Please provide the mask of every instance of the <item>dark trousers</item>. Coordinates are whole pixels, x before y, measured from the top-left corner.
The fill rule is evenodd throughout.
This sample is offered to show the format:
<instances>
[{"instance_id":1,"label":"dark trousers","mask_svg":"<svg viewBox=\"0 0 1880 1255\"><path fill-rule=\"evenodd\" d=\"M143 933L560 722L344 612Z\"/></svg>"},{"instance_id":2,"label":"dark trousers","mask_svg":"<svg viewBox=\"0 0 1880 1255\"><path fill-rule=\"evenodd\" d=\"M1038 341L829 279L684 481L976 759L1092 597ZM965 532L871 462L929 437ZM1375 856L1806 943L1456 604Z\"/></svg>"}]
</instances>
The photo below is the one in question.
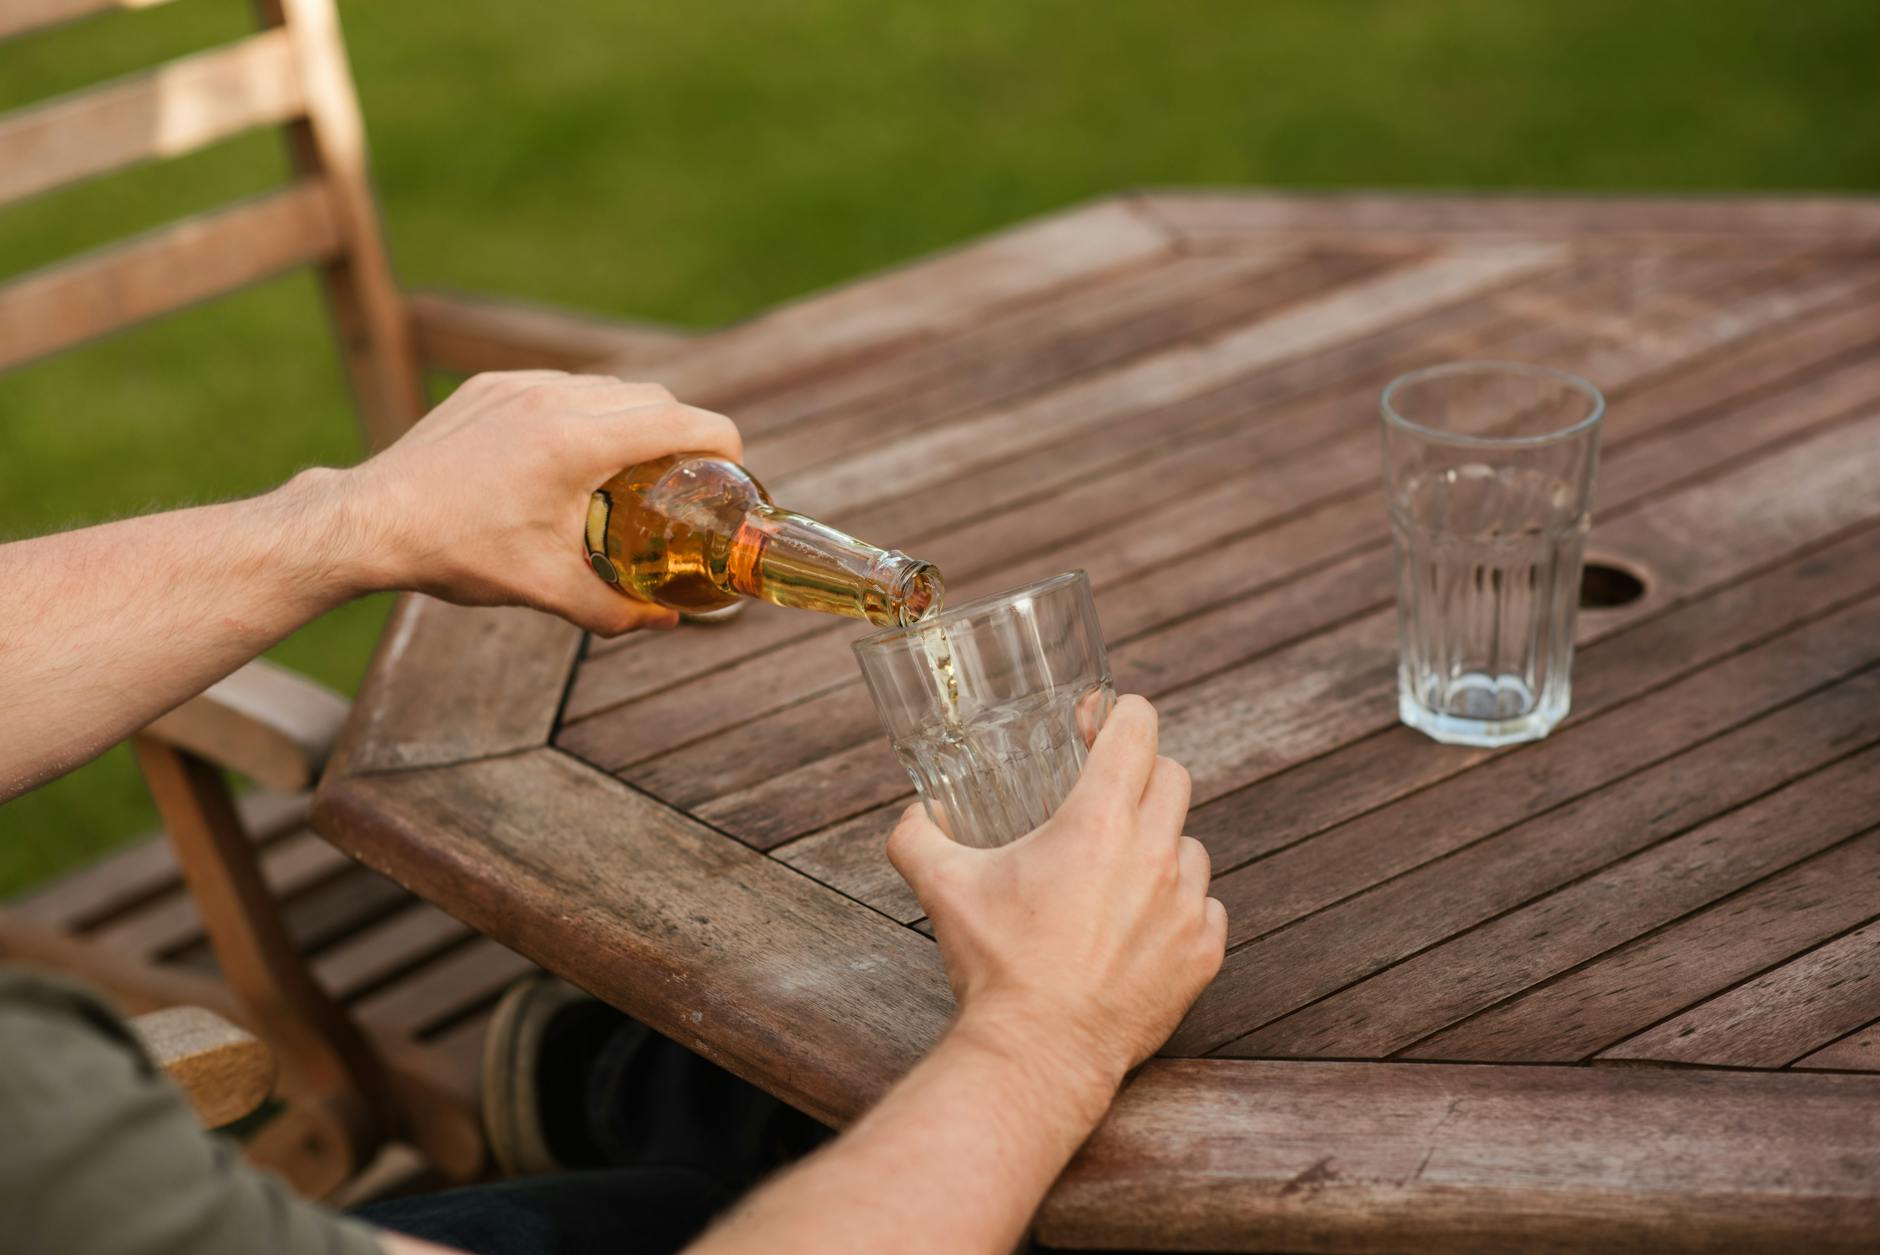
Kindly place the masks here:
<instances>
[{"instance_id":1,"label":"dark trousers","mask_svg":"<svg viewBox=\"0 0 1880 1255\"><path fill-rule=\"evenodd\" d=\"M809 1152L829 1136L827 1130L759 1090L637 1023L628 1020L611 1033L589 1069L579 1101L596 1162L582 1171L498 1183L370 1204L355 1214L383 1228L481 1255L583 1255L594 1251L620 1255L662 1255L679 1250L701 1232L715 1215L773 1168Z\"/></svg>"},{"instance_id":2,"label":"dark trousers","mask_svg":"<svg viewBox=\"0 0 1880 1255\"><path fill-rule=\"evenodd\" d=\"M709 1174L685 1167L632 1167L592 1170L508 1181L371 1204L356 1214L380 1227L481 1255L586 1255L590 1252L615 1252L619 1255L671 1255L697 1237L736 1194Z\"/></svg>"}]
</instances>

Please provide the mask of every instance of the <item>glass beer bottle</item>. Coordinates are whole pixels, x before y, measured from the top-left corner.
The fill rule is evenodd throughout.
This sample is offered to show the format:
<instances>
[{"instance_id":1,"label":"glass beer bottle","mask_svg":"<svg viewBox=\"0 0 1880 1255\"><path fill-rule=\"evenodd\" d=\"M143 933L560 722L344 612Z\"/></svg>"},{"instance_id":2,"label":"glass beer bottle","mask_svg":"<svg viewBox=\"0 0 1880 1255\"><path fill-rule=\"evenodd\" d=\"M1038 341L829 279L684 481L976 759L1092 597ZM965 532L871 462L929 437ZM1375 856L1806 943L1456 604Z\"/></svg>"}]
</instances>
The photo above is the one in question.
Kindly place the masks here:
<instances>
[{"instance_id":1,"label":"glass beer bottle","mask_svg":"<svg viewBox=\"0 0 1880 1255\"><path fill-rule=\"evenodd\" d=\"M882 626L906 626L937 610L944 590L939 572L932 564L868 544L810 518L774 506L758 480L736 463L707 454L680 452L618 472L591 496L585 532L589 561L596 574L628 595L695 615L721 610L751 596L781 605L865 619Z\"/></svg>"}]
</instances>

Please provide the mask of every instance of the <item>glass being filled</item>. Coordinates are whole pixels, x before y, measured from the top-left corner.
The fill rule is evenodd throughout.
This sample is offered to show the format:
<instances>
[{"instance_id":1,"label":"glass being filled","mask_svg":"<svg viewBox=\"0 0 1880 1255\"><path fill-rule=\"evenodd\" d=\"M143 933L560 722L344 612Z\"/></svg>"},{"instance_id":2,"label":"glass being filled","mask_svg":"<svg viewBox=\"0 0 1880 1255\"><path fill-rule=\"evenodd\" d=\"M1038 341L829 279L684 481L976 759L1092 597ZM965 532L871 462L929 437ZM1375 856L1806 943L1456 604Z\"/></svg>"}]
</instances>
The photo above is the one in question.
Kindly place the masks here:
<instances>
[{"instance_id":1,"label":"glass being filled","mask_svg":"<svg viewBox=\"0 0 1880 1255\"><path fill-rule=\"evenodd\" d=\"M892 745L935 823L964 845L997 846L1019 838L1049 818L1073 788L1089 746L1114 703L1113 685L1088 581L1083 572L1073 572L957 607L910 627L880 632L855 643L854 651Z\"/></svg>"},{"instance_id":2,"label":"glass being filled","mask_svg":"<svg viewBox=\"0 0 1880 1255\"><path fill-rule=\"evenodd\" d=\"M598 575L628 595L695 615L711 614L753 597L782 606L864 619L884 628L917 624L939 610L945 593L941 573L933 564L867 543L809 517L775 506L755 476L736 463L707 454L676 454L626 469L603 484L590 500L586 531L589 562Z\"/></svg>"}]
</instances>

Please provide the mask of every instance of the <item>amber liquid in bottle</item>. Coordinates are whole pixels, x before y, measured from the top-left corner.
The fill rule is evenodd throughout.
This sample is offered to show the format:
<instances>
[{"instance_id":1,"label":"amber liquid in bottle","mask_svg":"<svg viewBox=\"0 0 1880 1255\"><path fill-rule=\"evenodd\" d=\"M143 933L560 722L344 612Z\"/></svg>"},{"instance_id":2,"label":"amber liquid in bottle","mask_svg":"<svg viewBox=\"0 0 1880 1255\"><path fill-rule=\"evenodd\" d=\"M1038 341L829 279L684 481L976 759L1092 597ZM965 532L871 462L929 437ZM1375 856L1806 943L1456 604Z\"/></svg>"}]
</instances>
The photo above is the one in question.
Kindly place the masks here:
<instances>
[{"instance_id":1,"label":"amber liquid in bottle","mask_svg":"<svg viewBox=\"0 0 1880 1255\"><path fill-rule=\"evenodd\" d=\"M592 495L586 529L590 563L599 576L631 596L686 612L705 613L732 605L741 597L756 597L780 605L866 619L881 626L908 626L938 610L944 590L939 572L932 564L868 544L807 517L775 507L758 481L739 465L708 454L675 454L623 470Z\"/></svg>"}]
</instances>

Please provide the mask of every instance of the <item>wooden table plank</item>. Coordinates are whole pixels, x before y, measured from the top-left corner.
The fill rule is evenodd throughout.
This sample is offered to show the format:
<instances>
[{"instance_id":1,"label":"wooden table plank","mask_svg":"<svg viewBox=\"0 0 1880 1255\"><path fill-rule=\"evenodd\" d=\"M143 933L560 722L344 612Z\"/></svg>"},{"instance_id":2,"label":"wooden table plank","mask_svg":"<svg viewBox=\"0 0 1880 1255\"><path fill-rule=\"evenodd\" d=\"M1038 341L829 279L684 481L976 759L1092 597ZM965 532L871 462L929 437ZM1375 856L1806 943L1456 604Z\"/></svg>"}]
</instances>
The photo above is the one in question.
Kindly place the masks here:
<instances>
[{"instance_id":1,"label":"wooden table plank","mask_svg":"<svg viewBox=\"0 0 1880 1255\"><path fill-rule=\"evenodd\" d=\"M1872 659L1872 627L1880 606L1872 600L1833 613L1710 667L1700 660L1667 685L1590 723L1580 739L1599 748L1616 741L1624 745L1614 761L1650 762L1654 756L1723 732L1865 666ZM1390 875L1399 874L1447 852L1476 835L1465 827L1434 822L1408 828L1371 817L1374 808L1364 805L1362 818L1307 841L1292 843L1261 861L1216 877L1215 892L1230 903L1230 932L1244 939L1335 903ZM1568 743L1566 731L1524 752L1542 763L1566 752L1553 747ZM1464 752L1458 749L1426 747L1427 753L1453 759ZM1787 666L1799 669L1787 675L1776 671ZM1701 618L1702 606L1688 617Z\"/></svg>"},{"instance_id":2,"label":"wooden table plank","mask_svg":"<svg viewBox=\"0 0 1880 1255\"><path fill-rule=\"evenodd\" d=\"M804 299L714 335L693 352L637 372L698 403L725 408L763 389L909 339L932 338L979 318L1075 282L1171 253L1169 236L1126 203L1109 200L1030 222L890 272Z\"/></svg>"},{"instance_id":3,"label":"wooden table plank","mask_svg":"<svg viewBox=\"0 0 1880 1255\"><path fill-rule=\"evenodd\" d=\"M1787 390L1753 397L1741 411L1711 409L1712 394L1678 389L1712 424L1697 433L1686 423L1669 426L1665 443L1648 458L1632 457L1632 442L1618 442L1607 452L1604 521L1594 534L1593 550L1611 550L1605 539L1621 506L1665 483L1677 483L1677 474L1699 472L1708 458L1730 458L1810 424L1834 420L1853 397L1873 395L1876 359L1857 356L1853 363ZM1318 536L1327 535L1321 515L1309 515L1221 550L1222 573L1208 589L1228 597L1283 572L1270 566L1274 556L1295 556L1308 564L1323 553ZM1100 598L1105 625L1117 664L1128 685L1155 694L1170 688L1165 664L1143 658L1129 641L1144 624L1168 613L1165 588L1119 591ZM1370 564L1321 580L1319 588L1283 590L1279 597L1302 597L1306 607L1330 607L1318 624L1332 624L1348 613L1337 600L1354 582L1381 588L1371 605L1389 600L1389 559L1379 540ZM1224 634L1245 630L1248 655L1268 647L1259 630L1287 618L1283 603L1268 596L1189 621L1182 630L1199 634L1211 620L1220 620ZM1222 835L1290 827L1297 816L1311 817L1315 804L1293 805L1255 818L1216 809L1205 813ZM751 720L736 751L757 758L770 773L781 768L764 760L761 746L778 742L771 717ZM1374 502L1333 505L1347 527L1369 537L1377 534L1380 511ZM1404 770L1427 770L1429 748L1421 736L1405 735L1400 740L1409 755L1422 755L1418 765L1393 760L1379 776L1395 776ZM838 713L829 699L818 699L818 736L834 736ZM1344 776L1364 765L1340 766L1328 773L1334 800L1344 801ZM841 732L865 740L874 734L871 716L862 712L858 726ZM1171 643L1167 651L1178 661L1188 661L1194 650ZM1197 641L1200 656L1213 659L1219 652ZM888 781L899 780L890 767L884 774ZM1128 674L1146 664L1150 674ZM1174 588L1177 610L1183 589ZM652 787L660 787L657 776L648 776ZM1338 556L1336 546L1323 556Z\"/></svg>"},{"instance_id":4,"label":"wooden table plank","mask_svg":"<svg viewBox=\"0 0 1880 1255\"><path fill-rule=\"evenodd\" d=\"M1816 240L1854 249L1880 243L1880 209L1870 197L1754 197L1738 195L1659 197L1563 197L1470 194L1368 193L1326 195L1158 190L1139 200L1144 213L1191 247L1229 239L1240 243L1345 237L1387 245L1406 239L1574 237L1584 246L1604 239L1619 247L1641 247L1641 236L1726 240Z\"/></svg>"},{"instance_id":5,"label":"wooden table plank","mask_svg":"<svg viewBox=\"0 0 1880 1255\"><path fill-rule=\"evenodd\" d=\"M958 537L960 529L1032 504L1062 489L1106 496L1104 515L1084 521L1069 509L1047 519L1052 529L1038 537L1040 546L1071 536L1069 529L1178 497L1186 488L1181 478L1163 490L1168 467L1146 476L1144 467L1173 453L1227 441L1211 464L1212 481L1223 477L1230 454L1261 460L1314 439L1310 427L1279 408L1339 385L1375 392L1393 375L1444 352L1466 351L1487 327L1506 332L1517 326L1484 304L1463 302L1300 362L1252 373L1172 405L1147 407L1087 431L1075 444L1046 446L974 471L968 483L943 482L923 492L832 516L832 521L879 542L926 552L944 544L956 601L965 577L986 572L1009 547L976 551ZM607 660L584 665L570 698L568 717L571 723L639 695L707 674L726 659L831 631L830 626L757 608L710 641L682 634L662 650L646 650L630 638L593 656ZM1255 405L1274 409L1258 415L1262 432L1243 431ZM599 694L585 691L597 680L605 686ZM788 480L773 486L787 498ZM1251 439L1258 447L1237 448Z\"/></svg>"},{"instance_id":6,"label":"wooden table plank","mask_svg":"<svg viewBox=\"0 0 1880 1255\"><path fill-rule=\"evenodd\" d=\"M1266 434L1321 430L1323 425L1294 414L1287 423L1234 432L1222 440L1180 452L1152 471L1132 467L1078 492L966 531L933 553L945 570L972 569L966 554L1009 552L1000 536L1026 535L1034 538L1026 557L987 576L954 584L961 595L990 591L1039 575L1082 565L1099 585L1100 608L1107 567L1121 568L1115 578L1162 569L1182 546L1206 545L1218 534L1281 515L1313 495L1372 488L1376 478L1374 420L1360 421L1345 440L1311 450L1300 462L1274 462ZM685 746L689 762L698 752L689 743L717 728L749 728L745 744L722 756L756 775L774 774L774 764L758 768L751 752L763 740L775 751L790 739L756 732L753 719L764 711L855 679L844 633L831 631L804 641L788 650L726 667L720 654L717 672L654 698L652 707L623 708L596 727L577 722L563 731L559 743L606 768L617 769L662 746ZM680 770L671 784L636 770L630 777L683 806L704 800L683 790L730 777L718 771ZM1353 525L1364 519L1381 540L1380 512L1369 501L1352 501L1338 523ZM1192 490L1251 460L1272 469L1228 479L1213 492L1195 496ZM1131 498L1183 491L1189 495L1145 516ZM1134 604L1158 604L1211 589L1212 583L1196 589L1163 588L1154 599L1126 598ZM827 743L839 734L817 711L804 718ZM1072 546L1049 547L1053 534L1079 521ZM852 724L842 734L854 745L869 732ZM1093 527L1104 516L1120 520L1107 535ZM1682 466L1690 459L1668 451L1663 457ZM577 679L573 709L580 711L582 682ZM1244 563L1223 560L1224 571L1239 572ZM1364 407L1353 398L1347 403L1362 420ZM1849 390L1865 387L1865 379L1849 382Z\"/></svg>"},{"instance_id":7,"label":"wooden table plank","mask_svg":"<svg viewBox=\"0 0 1880 1255\"><path fill-rule=\"evenodd\" d=\"M437 765L538 746L548 737L583 634L562 620L526 608L456 607L417 593L401 596L383 634L361 698L366 715L351 721L335 755L344 771L363 772ZM478 667L475 683L463 682L465 667L499 659L496 665Z\"/></svg>"},{"instance_id":8,"label":"wooden table plank","mask_svg":"<svg viewBox=\"0 0 1880 1255\"><path fill-rule=\"evenodd\" d=\"M1582 649L1574 709L1548 745L1557 744L1599 713L1677 680L1872 589L1880 577L1860 583L1862 573L1880 567L1880 529L1870 527L1843 539ZM1217 876L1461 773L1491 757L1488 751L1436 746L1410 729L1392 728L1209 803L1203 795L1190 816L1189 831L1209 845ZM911 794L904 786L887 803L810 837L775 848L773 855L906 922L918 918L918 907L882 854L882 839ZM1337 614L1342 593L1388 595L1387 575L1374 568L1364 584L1359 559L1287 586L1293 596L1246 603L1247 645L1270 649L1314 630L1323 609ZM1334 887L1353 860L1367 855L1373 841L1392 842L1397 828L1372 821L1340 837L1296 882L1309 885L1328 874ZM1645 723L1635 719L1627 726L1650 747L1660 745ZM891 761L868 767L898 784ZM1630 748L1612 760L1641 765ZM1117 651L1119 668L1129 666L1127 644Z\"/></svg>"},{"instance_id":9,"label":"wooden table plank","mask_svg":"<svg viewBox=\"0 0 1880 1255\"><path fill-rule=\"evenodd\" d=\"M1334 347L1308 358L1252 373L1210 393L1100 426L1074 444L1042 448L975 471L966 483L945 482L922 493L838 513L830 520L858 534L902 548L944 537L958 524L1019 504L1104 471L1120 469L1186 438L1206 438L1246 419L1249 407L1292 401L1363 371L1385 372L1379 382L1434 355L1467 350L1483 327L1512 328L1517 321L1501 312L1486 298L1454 303ZM816 627L789 615L747 616L726 633L738 640L728 648L735 654L812 633ZM789 494L788 477L778 480L764 464L761 436L748 451L753 467L776 490ZM973 375L1005 361L1001 346L956 368L955 375ZM636 642L630 637L591 649L590 658L632 648ZM628 680L623 689L629 694L644 686ZM1560 278L1592 268L1569 267ZM701 669L686 662L688 676ZM1613 263L1599 268L1610 274Z\"/></svg>"},{"instance_id":10,"label":"wooden table plank","mask_svg":"<svg viewBox=\"0 0 1880 1255\"><path fill-rule=\"evenodd\" d=\"M1374 615L1331 629L1278 652L1225 668L1202 683L1162 695L1166 751L1190 766L1198 805L1394 724L1395 612L1381 606ZM1753 571L1759 566L1861 521L1873 504L1863 479L1880 437L1880 413L1855 423L1834 426L1815 439L1669 499L1650 502L1620 525L1608 524L1603 543L1655 573L1655 598L1675 600ZM745 791L696 805L697 813L759 846L773 846L819 827L832 815L853 815L906 794L905 786L866 743L783 774ZM1786 491L1786 485L1816 469L1824 475L1820 493L1804 500Z\"/></svg>"},{"instance_id":11,"label":"wooden table plank","mask_svg":"<svg viewBox=\"0 0 1880 1255\"><path fill-rule=\"evenodd\" d=\"M1162 703L1165 752L1186 764L1206 798L1395 723L1394 681L1396 662L1394 613L1381 614L1317 636L1295 648L1171 694ZM1664 595L1723 581L1866 519L1877 503L1871 490L1874 467L1880 460L1879 412L1682 493L1652 501L1608 530L1602 542L1622 553L1640 555ZM1812 485L1808 495L1791 491L1798 481Z\"/></svg>"},{"instance_id":12,"label":"wooden table plank","mask_svg":"<svg viewBox=\"0 0 1880 1255\"><path fill-rule=\"evenodd\" d=\"M1543 914L1550 922L1569 916L1604 924L1615 943L1658 927L1865 829L1880 801L1880 751L1869 750L1665 841L1667 828L1601 826L1568 845L1567 825L1539 824L1428 864L1237 949L1170 1044L1174 1053L1266 1054L1260 1038L1247 1032L1361 979L1393 962L1588 874L1606 869ZM1372 1043L1361 1036L1346 1053L1366 1057Z\"/></svg>"},{"instance_id":13,"label":"wooden table plank","mask_svg":"<svg viewBox=\"0 0 1880 1255\"><path fill-rule=\"evenodd\" d=\"M1425 1039L1401 1053L1407 1058L1482 1061L1540 1061L1584 1058L1697 1002L1718 989L1751 976L1863 922L1880 899L1880 836L1870 832L1753 886L1703 912L1622 946ZM1507 988L1517 984L1498 973L1489 978ZM1459 974L1473 953L1450 968Z\"/></svg>"},{"instance_id":14,"label":"wooden table plank","mask_svg":"<svg viewBox=\"0 0 1880 1255\"><path fill-rule=\"evenodd\" d=\"M1791 1064L1795 1068L1808 1068L1880 1071L1880 1021L1868 1025Z\"/></svg>"},{"instance_id":15,"label":"wooden table plank","mask_svg":"<svg viewBox=\"0 0 1880 1255\"><path fill-rule=\"evenodd\" d=\"M1232 1251L1289 1249L1342 1252L1716 1252L1870 1251L1880 1224L1880 1078L1854 1075L1365 1063L1158 1061L1138 1075L1047 1199L1039 1218L1039 1236L1054 1245Z\"/></svg>"},{"instance_id":16,"label":"wooden table plank","mask_svg":"<svg viewBox=\"0 0 1880 1255\"><path fill-rule=\"evenodd\" d=\"M1727 583L1731 568L1748 574L1787 547L1808 548L1814 505L1785 490L1784 474L1807 474L1794 460L1812 456L1807 444L1785 453L1775 474L1752 467L1744 477L1728 476L1692 489L1702 497L1697 507L1677 506L1679 535L1650 519L1642 525L1608 511L1596 534L1598 550L1625 554L1667 577ZM1261 793L1249 793L1215 811L1202 806L1195 823L1207 829L1303 834L1367 810L1419 783L1429 783L1480 760L1481 754L1454 748L1435 750L1418 734L1389 728L1390 711L1370 727L1393 740L1394 754L1369 741L1314 762L1300 762ZM1653 653L1609 650L1615 670L1580 667L1575 684L1575 710L1581 710L1608 683L1619 683L1641 666L1657 665ZM1710 630L1690 633L1678 649L1703 649L1706 638L1724 639L1768 608L1728 600ZM1870 452L1871 418L1856 428L1837 427L1817 453L1831 461ZM1754 506L1733 491L1752 477L1773 495L1762 499L1778 514L1769 521L1779 527L1785 513L1805 529L1787 536L1761 529ZM1875 503L1854 476L1838 504L1852 514ZM1693 545L1714 557L1709 567L1678 555L1681 545ZM1603 623L1590 615L1581 627L1584 633ZM1859 525L1859 517L1847 517L1843 525ZM1282 680L1292 668L1276 667ZM1658 510L1656 504L1643 507L1641 513Z\"/></svg>"},{"instance_id":17,"label":"wooden table plank","mask_svg":"<svg viewBox=\"0 0 1880 1255\"><path fill-rule=\"evenodd\" d=\"M1299 304L1243 330L1111 370L1098 372L1013 410L964 421L850 458L820 470L791 478L788 495L793 507L818 517L928 487L943 472L988 463L1071 436L1110 417L1149 405L1169 403L1211 388L1259 366L1296 358L1405 316L1561 263L1565 254L1549 246L1513 245L1430 259Z\"/></svg>"},{"instance_id":18,"label":"wooden table plank","mask_svg":"<svg viewBox=\"0 0 1880 1255\"><path fill-rule=\"evenodd\" d=\"M1257 924L1305 913L1357 887L1341 868L1369 850L1377 870L1385 873L1410 866L1420 839L1401 834L1439 834L1443 840L1465 839L1575 796L1575 787L1588 788L1650 763L1867 665L1859 635L1874 609L1850 603L1873 594L1872 578L1850 587L1845 580L1863 574L1856 561L1873 555L1880 533L1869 528L1847 542L1784 565L1768 574L1584 650L1587 680L1570 718L1545 742L1499 755L1457 747L1422 746L1429 763L1383 794L1357 794L1344 821L1315 829L1222 841L1221 880L1255 856L1272 856L1252 880L1266 879ZM1468 768L1468 792L1480 800L1469 814L1447 824L1440 822L1443 792L1427 786ZM1367 743L1379 758L1409 748L1395 729ZM1804 670L1786 678L1758 671L1801 654ZM1843 642L1834 658L1806 655L1821 639ZM1760 600L1759 613L1722 619L1720 613ZM1498 796L1494 786L1504 783L1515 792ZM1302 896L1294 902L1283 895L1295 887ZM1307 836L1318 842L1309 851L1300 841Z\"/></svg>"},{"instance_id":19,"label":"wooden table plank","mask_svg":"<svg viewBox=\"0 0 1880 1255\"><path fill-rule=\"evenodd\" d=\"M1665 267L1634 258L1573 260L1552 271L1511 275L1508 280L1324 347L1309 355L1259 367L1168 405L1155 405L1085 433L1075 442L1045 447L989 465L954 470L927 491L841 512L842 524L861 534L927 539L944 537L960 526L1083 481L1094 469L1109 470L1235 429L1251 419L1268 420L1274 407L1297 404L1341 386L1358 388L1361 380L1375 379L1378 391L1392 375L1433 360L1487 351L1494 344L1536 327L1526 315L1507 309L1503 303L1510 289L1529 288L1589 300L1646 285L1645 276ZM1677 268L1682 275L1694 267L1688 262Z\"/></svg>"},{"instance_id":20,"label":"wooden table plank","mask_svg":"<svg viewBox=\"0 0 1880 1255\"><path fill-rule=\"evenodd\" d=\"M1215 259L1173 259L1150 270L1130 272L1099 288L1078 290L1044 308L1031 306L974 331L833 376L817 377L812 396L801 398L802 420L751 441L744 461L780 484L828 463L832 449L851 455L870 446L880 446L955 414L1005 403L1189 339L1269 315L1298 301L1374 275L1390 264L1387 258L1332 254L1258 259L1224 267ZM738 420L745 421L751 409L741 406Z\"/></svg>"},{"instance_id":21,"label":"wooden table plank","mask_svg":"<svg viewBox=\"0 0 1880 1255\"><path fill-rule=\"evenodd\" d=\"M1518 352L1550 357L1585 346L1585 336L1539 328L1524 318L1497 312L1504 286L1295 361L1255 371L1171 405L1152 405L1085 433L1074 444L1055 444L950 478L930 489L831 517L854 532L942 559L958 593L960 577L985 571L988 557L1009 551L1003 538L1026 528L1042 550L1113 512L1081 518L1094 492L1099 500L1155 493L1134 510L1181 497L1190 488L1180 478L1164 491L1169 455L1202 456L1208 441L1221 441L1207 462L1213 483L1343 429L1370 430L1376 394L1393 375L1435 359L1513 352L1496 346L1525 332L1544 331L1540 339L1522 338ZM816 633L800 616L757 613L707 642L681 637L639 656L645 668L635 674L632 657L583 668L569 705L571 721L629 697L701 675L730 657ZM1673 290L1746 274L1741 260L1693 259L1667 270L1662 260L1625 258L1575 265L1530 279L1522 286L1598 307L1635 300L1642 290L1656 294L1676 275ZM1028 507L990 548L961 533L982 521L993 527L1016 507ZM613 682L606 700L590 701L582 692L586 679L597 672ZM1080 499L1053 510L1045 499L1063 487L1075 487ZM634 640L594 649L593 656L633 652ZM1086 482L1091 467L1111 473L1103 483ZM1794 295L1779 290L1774 298L1786 309ZM787 497L793 488L787 479L771 485ZM1242 430L1254 419L1265 430L1249 434ZM664 668L651 668L652 652L668 662ZM1766 265L1749 268L1767 282Z\"/></svg>"},{"instance_id":22,"label":"wooden table plank","mask_svg":"<svg viewBox=\"0 0 1880 1255\"><path fill-rule=\"evenodd\" d=\"M340 847L425 896L450 900L454 913L493 940L540 962L668 1035L829 1123L846 1123L927 1050L951 1015L952 1003L933 944L915 934L716 834L556 751L542 750L442 768L328 780L316 796L315 820ZM577 953L565 946L570 928L583 939Z\"/></svg>"},{"instance_id":23,"label":"wooden table plank","mask_svg":"<svg viewBox=\"0 0 1880 1255\"><path fill-rule=\"evenodd\" d=\"M1670 1020L1600 1052L1599 1059L1781 1068L1880 1015L1880 921L1870 923L1825 943ZM1867 906L1880 906L1869 891Z\"/></svg>"},{"instance_id":24,"label":"wooden table plank","mask_svg":"<svg viewBox=\"0 0 1880 1255\"><path fill-rule=\"evenodd\" d=\"M1393 882L1396 892L1369 892L1333 910L1355 918L1339 944L1341 963L1391 933L1391 949L1427 931L1400 919L1382 898L1419 903L1402 909L1418 912L1446 896L1436 881L1469 878L1471 915L1537 882L1596 872L1417 954L1240 1038L1225 1053L1250 1057L1385 1057L1475 1010L1659 926L1694 884L1666 887L1654 881L1685 847L1712 861L1704 872L1722 871L1717 833L1699 825L1804 776L1861 747L1880 742L1880 672L1869 670L1853 683L1839 685L1523 824ZM1825 860L1826 864L1866 870L1866 876L1819 883L1829 892L1804 913L1791 898L1775 897L1789 925L1807 929L1818 914L1830 921L1824 934L1817 923L1797 948L1867 918L1880 885L1880 861L1867 849L1867 861ZM1485 790L1452 791L1452 814L1469 816ZM1527 1054L1520 1058L1571 1062L1583 1054ZM1779 945L1780 928L1757 934L1758 945ZM1487 773L1486 768L1463 777L1466 786ZM1678 942L1689 943L1689 929L1678 929ZM1679 834L1670 845L1655 846L1669 834ZM1421 878L1419 893L1403 889Z\"/></svg>"}]
</instances>

